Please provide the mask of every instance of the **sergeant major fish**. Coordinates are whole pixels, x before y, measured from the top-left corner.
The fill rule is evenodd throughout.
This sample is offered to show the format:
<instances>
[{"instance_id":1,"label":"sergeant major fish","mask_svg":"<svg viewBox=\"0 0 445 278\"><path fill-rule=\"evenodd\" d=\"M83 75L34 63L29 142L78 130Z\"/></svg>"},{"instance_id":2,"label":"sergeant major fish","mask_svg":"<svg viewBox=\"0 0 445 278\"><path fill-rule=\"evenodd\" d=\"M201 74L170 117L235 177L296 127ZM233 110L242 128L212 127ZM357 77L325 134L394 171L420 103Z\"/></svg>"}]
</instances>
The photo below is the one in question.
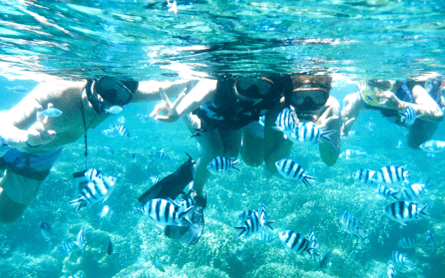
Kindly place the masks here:
<instances>
[{"instance_id":1,"label":"sergeant major fish","mask_svg":"<svg viewBox=\"0 0 445 278\"><path fill-rule=\"evenodd\" d=\"M356 180L365 184L372 185L374 185L373 180L373 176L375 173L375 171L367 169L359 169L351 174L352 178L353 178Z\"/></svg>"},{"instance_id":2,"label":"sergeant major fish","mask_svg":"<svg viewBox=\"0 0 445 278\"><path fill-rule=\"evenodd\" d=\"M415 248L417 244L417 239L414 237L403 237L405 238L401 238L398 242L397 245L402 248L409 249L411 248Z\"/></svg>"},{"instance_id":3,"label":"sergeant major fish","mask_svg":"<svg viewBox=\"0 0 445 278\"><path fill-rule=\"evenodd\" d=\"M406 266L414 266L414 265L406 256L406 254L398 252L399 251L393 251L391 256L391 260L394 262L399 265Z\"/></svg>"},{"instance_id":4,"label":"sergeant major fish","mask_svg":"<svg viewBox=\"0 0 445 278\"><path fill-rule=\"evenodd\" d=\"M426 188L432 186L432 184L428 184L429 180L429 178L425 184L415 183L410 185L402 190L401 195L401 199L406 201L413 200L417 199L421 197L427 192Z\"/></svg>"},{"instance_id":5,"label":"sergeant major fish","mask_svg":"<svg viewBox=\"0 0 445 278\"><path fill-rule=\"evenodd\" d=\"M300 234L291 230L287 230L279 233L279 237L286 251L289 255L292 251L302 255L304 255L306 251L308 253L312 256L316 254L315 249L309 240L305 238Z\"/></svg>"},{"instance_id":6,"label":"sergeant major fish","mask_svg":"<svg viewBox=\"0 0 445 278\"><path fill-rule=\"evenodd\" d=\"M223 156L217 156L211 160L207 166L207 169L213 174L217 175L221 174L230 173L232 169L236 169L234 170L241 171L236 166L239 162L239 160L234 160L234 158L230 158Z\"/></svg>"},{"instance_id":7,"label":"sergeant major fish","mask_svg":"<svg viewBox=\"0 0 445 278\"><path fill-rule=\"evenodd\" d=\"M170 158L170 156L166 153L162 151L156 152L154 152L152 151L150 156L159 160L169 160Z\"/></svg>"},{"instance_id":8,"label":"sergeant major fish","mask_svg":"<svg viewBox=\"0 0 445 278\"><path fill-rule=\"evenodd\" d=\"M296 124L294 128L290 134L289 138L292 142L296 143L300 142L313 143L313 144L325 142L331 142L332 140L331 136L337 132L336 130L326 130L322 127L318 127L311 122L301 122Z\"/></svg>"},{"instance_id":9,"label":"sergeant major fish","mask_svg":"<svg viewBox=\"0 0 445 278\"><path fill-rule=\"evenodd\" d=\"M192 211L193 207L185 209L170 199L164 199L159 198L155 199L152 199L143 206L135 209L143 214L156 224L162 226L170 225L175 226L191 226L192 224L188 218L188 214Z\"/></svg>"},{"instance_id":10,"label":"sergeant major fish","mask_svg":"<svg viewBox=\"0 0 445 278\"><path fill-rule=\"evenodd\" d=\"M399 200L397 196L396 195L401 192L400 191L396 191L393 189L387 187L383 185L377 185L377 188L376 188L379 195L383 196L388 199L391 197L397 200Z\"/></svg>"},{"instance_id":11,"label":"sergeant major fish","mask_svg":"<svg viewBox=\"0 0 445 278\"><path fill-rule=\"evenodd\" d=\"M414 202L398 201L388 205L385 209L386 214L392 219L406 226L404 222L418 220L424 217L430 217L425 211L429 204L426 205L421 208Z\"/></svg>"},{"instance_id":12,"label":"sergeant major fish","mask_svg":"<svg viewBox=\"0 0 445 278\"><path fill-rule=\"evenodd\" d=\"M285 158L275 162L275 164L279 173L285 178L303 182L306 186L311 186L311 182L315 180L315 177L309 176L306 172L299 164L292 160L288 158Z\"/></svg>"},{"instance_id":13,"label":"sergeant major fish","mask_svg":"<svg viewBox=\"0 0 445 278\"><path fill-rule=\"evenodd\" d=\"M405 170L405 166L400 166L391 165L383 167L381 169L374 174L372 178L372 182L377 184L381 183L392 184L398 184L406 181L409 176L409 171Z\"/></svg>"},{"instance_id":14,"label":"sergeant major fish","mask_svg":"<svg viewBox=\"0 0 445 278\"><path fill-rule=\"evenodd\" d=\"M278 115L275 122L275 127L273 127L274 129L283 133L284 138L288 138L292 132L295 127L296 123L293 115L293 111L289 108L284 108Z\"/></svg>"},{"instance_id":15,"label":"sergeant major fish","mask_svg":"<svg viewBox=\"0 0 445 278\"><path fill-rule=\"evenodd\" d=\"M69 202L70 205L78 205L77 210L78 211L83 207L87 207L96 203L100 202L104 202L110 196L113 191L115 187L116 177L107 176L102 174L92 178L80 191L82 196L79 198Z\"/></svg>"},{"instance_id":16,"label":"sergeant major fish","mask_svg":"<svg viewBox=\"0 0 445 278\"><path fill-rule=\"evenodd\" d=\"M399 111L399 116L400 114L401 119L400 119L402 123L405 123L405 125L410 126L415 122L416 118L420 117L420 115L417 115L416 111L414 110L412 106L408 105L403 111Z\"/></svg>"},{"instance_id":17,"label":"sergeant major fish","mask_svg":"<svg viewBox=\"0 0 445 278\"><path fill-rule=\"evenodd\" d=\"M350 212L346 211L344 211L340 216L340 222L346 232L357 237L359 237L363 238L364 236L364 232L360 227L357 220L355 218Z\"/></svg>"},{"instance_id":18,"label":"sergeant major fish","mask_svg":"<svg viewBox=\"0 0 445 278\"><path fill-rule=\"evenodd\" d=\"M394 278L397 274L395 266L392 260L389 260L387 264L387 277L390 278Z\"/></svg>"}]
</instances>

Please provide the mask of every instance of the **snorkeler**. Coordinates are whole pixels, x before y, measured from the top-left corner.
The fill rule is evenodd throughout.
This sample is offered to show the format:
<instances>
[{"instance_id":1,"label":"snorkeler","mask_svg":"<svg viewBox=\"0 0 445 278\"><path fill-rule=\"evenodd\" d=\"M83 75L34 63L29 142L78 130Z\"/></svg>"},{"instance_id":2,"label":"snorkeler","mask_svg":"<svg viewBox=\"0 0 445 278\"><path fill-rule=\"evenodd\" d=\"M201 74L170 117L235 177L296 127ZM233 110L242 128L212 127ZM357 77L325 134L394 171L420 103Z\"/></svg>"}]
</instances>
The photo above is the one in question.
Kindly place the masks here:
<instances>
[{"instance_id":1,"label":"snorkeler","mask_svg":"<svg viewBox=\"0 0 445 278\"><path fill-rule=\"evenodd\" d=\"M414 80L402 81L374 80L370 80L366 82L362 82L359 87L359 92L348 95L343 99L344 107L342 113L342 135L347 136L361 109L373 109L381 112L383 116L401 126L408 128L407 142L409 147L413 149L418 149L421 144L432 138L440 123L443 119L443 113L439 106L422 86L424 80L418 78ZM438 85L435 90L439 89Z\"/></svg>"},{"instance_id":2,"label":"snorkeler","mask_svg":"<svg viewBox=\"0 0 445 278\"><path fill-rule=\"evenodd\" d=\"M27 206L35 196L40 184L49 174L50 170L60 154L64 145L74 142L84 135L88 129L96 127L110 115L109 111L115 111L131 102L153 101L161 98L159 91L171 97L180 95L179 100L183 96L182 92L187 88L191 88L199 82L193 81L162 82L152 81L138 82L131 80L120 80L108 77L103 77L96 79L91 79L86 82L76 82L60 80L40 84L13 108L1 115L0 124L0 137L2 145L0 152L0 169L7 171L0 181L0 223L5 224L12 223L20 217ZM58 117L50 117L39 112L47 108L56 108L62 112Z\"/></svg>"},{"instance_id":3,"label":"snorkeler","mask_svg":"<svg viewBox=\"0 0 445 278\"><path fill-rule=\"evenodd\" d=\"M319 145L323 160L329 165L333 165L339 156L339 135L340 123L338 102L329 95L331 78L326 76L314 78L307 75L303 75L277 74L272 74L265 77L255 78L236 78L232 76L222 76L218 80L208 81L207 88L197 86L178 103L172 105L166 96L163 103L158 104L151 114L156 119L171 122L175 121L182 116L202 148L201 156L198 160L195 171L193 188L197 194L196 198L198 202L195 206L202 217L199 221L203 223L203 208L199 200L205 200L203 192L204 185L210 176L207 166L212 159L218 156L238 157L240 150L243 137L243 159L247 164L256 166L265 161L268 170L272 173L277 173L275 162L287 156L290 152L292 145L290 141L286 142L281 133L272 128L279 112L286 106L292 106L296 112L297 117L302 121L313 121L330 129L338 129L337 134L330 143ZM253 129L248 125L258 121L261 116L266 116L266 129L257 137L245 135ZM170 237L179 238L188 233L175 234Z\"/></svg>"}]
</instances>

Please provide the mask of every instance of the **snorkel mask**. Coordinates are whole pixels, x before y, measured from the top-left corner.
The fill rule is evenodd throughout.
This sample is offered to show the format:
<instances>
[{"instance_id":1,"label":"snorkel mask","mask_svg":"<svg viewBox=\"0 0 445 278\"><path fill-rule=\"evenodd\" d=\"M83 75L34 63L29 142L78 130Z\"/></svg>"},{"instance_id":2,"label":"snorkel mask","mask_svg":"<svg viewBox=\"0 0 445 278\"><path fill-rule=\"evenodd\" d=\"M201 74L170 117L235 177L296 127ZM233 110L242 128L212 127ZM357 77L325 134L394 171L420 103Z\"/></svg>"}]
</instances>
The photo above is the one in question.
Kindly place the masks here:
<instances>
[{"instance_id":1,"label":"snorkel mask","mask_svg":"<svg viewBox=\"0 0 445 278\"><path fill-rule=\"evenodd\" d=\"M93 92L95 92L101 96L104 100L113 105L123 106L127 104L131 101L133 96L133 92L137 90L138 82L134 81L120 81L114 78L107 77L103 77L96 80L89 79L86 84L85 88L89 102L90 102L95 110L99 115L106 112L105 103L99 100L93 96Z\"/></svg>"},{"instance_id":2,"label":"snorkel mask","mask_svg":"<svg viewBox=\"0 0 445 278\"><path fill-rule=\"evenodd\" d=\"M307 75L300 75L292 77L293 89L290 95L290 99L289 104L293 106L297 110L295 111L302 111L300 112L317 110L318 109L325 105L329 97L331 78L325 75L317 75L313 76Z\"/></svg>"},{"instance_id":3,"label":"snorkel mask","mask_svg":"<svg viewBox=\"0 0 445 278\"><path fill-rule=\"evenodd\" d=\"M360 94L361 99L365 102L366 105L373 106L378 106L379 102L374 95L380 91L391 91L394 85L394 82L383 80L371 79L373 80L364 81L361 83L359 92Z\"/></svg>"}]
</instances>

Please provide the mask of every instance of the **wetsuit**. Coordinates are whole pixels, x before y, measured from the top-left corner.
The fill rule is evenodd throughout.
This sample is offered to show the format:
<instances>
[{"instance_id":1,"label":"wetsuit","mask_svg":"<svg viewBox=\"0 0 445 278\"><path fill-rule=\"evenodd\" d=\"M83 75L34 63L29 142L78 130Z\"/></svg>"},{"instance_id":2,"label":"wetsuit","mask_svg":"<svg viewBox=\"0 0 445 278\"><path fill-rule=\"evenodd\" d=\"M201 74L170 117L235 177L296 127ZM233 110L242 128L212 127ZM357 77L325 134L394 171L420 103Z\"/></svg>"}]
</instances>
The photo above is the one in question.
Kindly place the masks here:
<instances>
[{"instance_id":1,"label":"wetsuit","mask_svg":"<svg viewBox=\"0 0 445 278\"><path fill-rule=\"evenodd\" d=\"M267 78L272 82L272 87L266 95L261 95L258 90L255 91L255 84L245 91L249 90L248 99L243 96L243 92L239 89L235 89L237 79L230 76L219 77L215 97L212 102L208 102L202 105L192 113L197 115L202 121L202 129L205 130L218 128L228 130L236 130L240 129L254 121L258 121L260 117L266 114L277 102L282 97L284 92L290 89L287 87L292 86L290 77L286 75L274 75Z\"/></svg>"}]
</instances>

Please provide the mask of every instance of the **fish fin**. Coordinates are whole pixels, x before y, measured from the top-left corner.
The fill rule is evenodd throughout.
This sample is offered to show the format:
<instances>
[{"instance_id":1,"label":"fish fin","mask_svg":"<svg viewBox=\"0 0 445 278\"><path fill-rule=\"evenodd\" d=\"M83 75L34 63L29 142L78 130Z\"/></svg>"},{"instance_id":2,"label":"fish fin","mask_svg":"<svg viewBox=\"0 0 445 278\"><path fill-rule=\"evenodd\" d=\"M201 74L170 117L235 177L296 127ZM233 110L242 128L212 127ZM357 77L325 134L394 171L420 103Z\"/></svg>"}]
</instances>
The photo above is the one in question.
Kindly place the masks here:
<instances>
[{"instance_id":1,"label":"fish fin","mask_svg":"<svg viewBox=\"0 0 445 278\"><path fill-rule=\"evenodd\" d=\"M307 175L305 175L302 180L303 183L307 186L312 186L310 182L315 180L317 178Z\"/></svg>"},{"instance_id":2,"label":"fish fin","mask_svg":"<svg viewBox=\"0 0 445 278\"><path fill-rule=\"evenodd\" d=\"M396 195L400 193L400 191L397 191L392 193L389 195L398 201L399 199Z\"/></svg>"},{"instance_id":3,"label":"fish fin","mask_svg":"<svg viewBox=\"0 0 445 278\"><path fill-rule=\"evenodd\" d=\"M430 216L428 213L424 211L429 205L429 203L428 203L422 208L421 208L419 213L421 214L419 215L425 216L429 218Z\"/></svg>"},{"instance_id":4,"label":"fish fin","mask_svg":"<svg viewBox=\"0 0 445 278\"><path fill-rule=\"evenodd\" d=\"M235 229L237 229L241 230L236 239L237 240L241 237L244 232L246 232L246 228L242 226L240 227L235 227Z\"/></svg>"},{"instance_id":5,"label":"fish fin","mask_svg":"<svg viewBox=\"0 0 445 278\"><path fill-rule=\"evenodd\" d=\"M274 230L272 226L270 225L272 224L276 222L277 221L274 221L270 220L272 221L268 221L264 224L272 230Z\"/></svg>"},{"instance_id":6,"label":"fish fin","mask_svg":"<svg viewBox=\"0 0 445 278\"><path fill-rule=\"evenodd\" d=\"M240 169L239 168L232 165L232 168L240 172Z\"/></svg>"},{"instance_id":7,"label":"fish fin","mask_svg":"<svg viewBox=\"0 0 445 278\"><path fill-rule=\"evenodd\" d=\"M78 212L82 207L86 207L87 205L87 203L83 197L80 197L80 198L73 200L67 203L70 205L74 206L78 206L76 210Z\"/></svg>"}]
</instances>

